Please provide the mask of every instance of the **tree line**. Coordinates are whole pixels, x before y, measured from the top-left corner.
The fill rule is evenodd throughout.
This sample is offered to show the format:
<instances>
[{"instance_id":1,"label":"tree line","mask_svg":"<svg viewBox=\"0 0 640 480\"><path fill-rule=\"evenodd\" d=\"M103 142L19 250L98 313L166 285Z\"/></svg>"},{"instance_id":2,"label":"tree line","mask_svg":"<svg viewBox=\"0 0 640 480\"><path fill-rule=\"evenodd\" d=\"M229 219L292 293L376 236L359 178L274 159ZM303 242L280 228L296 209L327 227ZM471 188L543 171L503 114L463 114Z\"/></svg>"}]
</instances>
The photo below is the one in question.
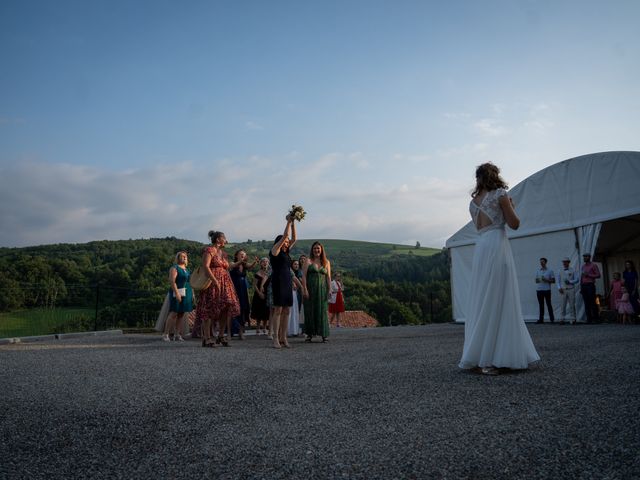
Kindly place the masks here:
<instances>
[{"instance_id":1,"label":"tree line","mask_svg":"<svg viewBox=\"0 0 640 480\"><path fill-rule=\"evenodd\" d=\"M191 270L199 265L204 244L172 237L152 239L90 242L82 244L61 244L19 248L0 248L0 266L5 274L0 277L0 312L35 308L82 307L92 308L99 307L100 316L107 317L124 326L137 326L140 322L140 312L145 312L146 321L158 311L168 288L167 272L177 251L188 251ZM332 262L333 271L342 270L347 310L363 310L376 318L382 324L410 324L451 321L451 309L448 255L443 251L430 256L409 255L394 255L389 247L387 254L372 248L359 250L355 241L347 248L341 248L337 241L333 250L327 240L327 252ZM229 246L228 252L231 257L236 249L244 249L252 256L267 256L271 241L249 241ZM291 253L294 258L308 253L308 240L295 247Z\"/></svg>"}]
</instances>

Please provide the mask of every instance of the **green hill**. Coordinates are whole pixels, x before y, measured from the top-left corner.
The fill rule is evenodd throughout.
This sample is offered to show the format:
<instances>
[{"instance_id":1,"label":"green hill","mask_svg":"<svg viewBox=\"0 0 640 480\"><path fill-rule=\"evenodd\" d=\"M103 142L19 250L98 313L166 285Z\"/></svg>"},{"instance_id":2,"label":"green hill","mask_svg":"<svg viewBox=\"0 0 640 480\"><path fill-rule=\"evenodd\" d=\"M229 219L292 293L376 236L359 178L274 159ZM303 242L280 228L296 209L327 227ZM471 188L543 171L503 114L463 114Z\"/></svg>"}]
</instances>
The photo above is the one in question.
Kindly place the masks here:
<instances>
[{"instance_id":1,"label":"green hill","mask_svg":"<svg viewBox=\"0 0 640 480\"><path fill-rule=\"evenodd\" d=\"M201 264L202 243L173 237L162 238L113 241L98 241L81 244L56 244L17 248L0 248L0 266L4 274L0 279L0 312L11 313L11 321L30 323L37 309L67 309L72 313L79 309L96 312L90 323L97 326L145 326L155 318L168 288L167 273L177 251L184 250L189 253L191 270ZM385 324L391 317L395 323L418 323L428 321L448 321L450 316L449 268L447 255L438 249L383 243L333 239L321 240L332 263L332 271L344 271L347 294L347 309L367 311ZM266 256L273 241L249 241L227 245L230 257L238 249L243 248L252 256ZM314 240L298 240L291 257L307 254ZM8 318L0 318L0 338L10 322Z\"/></svg>"},{"instance_id":2,"label":"green hill","mask_svg":"<svg viewBox=\"0 0 640 480\"><path fill-rule=\"evenodd\" d=\"M391 260L409 256L422 257L429 257L441 252L441 249L426 247L417 248L413 246L385 243L336 239L320 239L319 242L324 246L327 256L336 268L354 270L366 263L376 260L386 259ZM262 240L230 244L226 247L231 255L237 249L244 249L251 255L256 255L260 257L267 256L273 241ZM302 254L309 255L311 245L317 240L299 239L294 246L290 255L295 258Z\"/></svg>"}]
</instances>

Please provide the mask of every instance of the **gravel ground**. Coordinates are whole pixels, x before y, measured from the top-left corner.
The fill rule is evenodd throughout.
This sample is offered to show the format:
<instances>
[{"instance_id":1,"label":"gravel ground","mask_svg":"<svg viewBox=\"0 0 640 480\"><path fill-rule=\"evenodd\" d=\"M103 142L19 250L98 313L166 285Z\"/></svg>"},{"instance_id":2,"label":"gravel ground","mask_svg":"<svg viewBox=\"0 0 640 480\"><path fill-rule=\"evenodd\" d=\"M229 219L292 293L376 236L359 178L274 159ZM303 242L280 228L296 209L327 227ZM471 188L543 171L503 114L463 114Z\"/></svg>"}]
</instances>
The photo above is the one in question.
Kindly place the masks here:
<instances>
[{"instance_id":1,"label":"gravel ground","mask_svg":"<svg viewBox=\"0 0 640 480\"><path fill-rule=\"evenodd\" d=\"M0 478L305 478L430 478L623 479L640 478L640 326L599 325L589 326L532 325L528 326L543 362L529 371L489 377L457 369L463 341L462 325L441 325L333 331L328 344L306 344L294 338L292 350L272 350L265 336L232 341L232 348L203 349L196 341L163 343L158 335L126 335L72 339L0 346Z\"/></svg>"}]
</instances>

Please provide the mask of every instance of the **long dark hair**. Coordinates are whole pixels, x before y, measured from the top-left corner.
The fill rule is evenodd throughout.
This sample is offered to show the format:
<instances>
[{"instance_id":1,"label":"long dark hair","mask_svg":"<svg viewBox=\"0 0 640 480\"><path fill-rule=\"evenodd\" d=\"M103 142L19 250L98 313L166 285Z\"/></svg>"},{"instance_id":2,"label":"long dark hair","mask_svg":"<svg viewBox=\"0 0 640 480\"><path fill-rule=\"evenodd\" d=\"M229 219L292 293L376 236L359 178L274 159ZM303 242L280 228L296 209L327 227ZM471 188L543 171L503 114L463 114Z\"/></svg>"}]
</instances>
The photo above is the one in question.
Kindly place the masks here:
<instances>
[{"instance_id":1,"label":"long dark hair","mask_svg":"<svg viewBox=\"0 0 640 480\"><path fill-rule=\"evenodd\" d=\"M626 260L625 263L625 271L626 269L626 263L629 263L630 265L630 271L635 272L636 270L636 268L633 261L629 260Z\"/></svg>"},{"instance_id":2,"label":"long dark hair","mask_svg":"<svg viewBox=\"0 0 640 480\"><path fill-rule=\"evenodd\" d=\"M278 235L275 239L273 245L274 246L283 239L283 235ZM285 249L284 244L283 247L282 246L281 251L283 251L289 255L289 247L288 245Z\"/></svg>"},{"instance_id":3,"label":"long dark hair","mask_svg":"<svg viewBox=\"0 0 640 480\"><path fill-rule=\"evenodd\" d=\"M282 246L281 250L280 248L280 253L284 253L286 257L287 261L286 265L290 265L291 259L289 249L289 247L284 248L284 246ZM273 245L275 246L283 237L283 235L278 235L275 239ZM272 253L270 250L269 255L270 257L274 255ZM273 257L276 258L278 257Z\"/></svg>"},{"instance_id":4,"label":"long dark hair","mask_svg":"<svg viewBox=\"0 0 640 480\"><path fill-rule=\"evenodd\" d=\"M324 246L318 241L315 241L311 246L309 256L308 258L312 261L316 258L313 252L314 246L318 244L321 248L321 253L320 258L322 266L326 267L328 263L328 259L327 259Z\"/></svg>"},{"instance_id":5,"label":"long dark hair","mask_svg":"<svg viewBox=\"0 0 640 480\"><path fill-rule=\"evenodd\" d=\"M492 163L488 162L481 165L476 168L476 185L471 195L474 199L481 191L491 191L500 188L508 189L507 183L500 176L500 169Z\"/></svg>"}]
</instances>

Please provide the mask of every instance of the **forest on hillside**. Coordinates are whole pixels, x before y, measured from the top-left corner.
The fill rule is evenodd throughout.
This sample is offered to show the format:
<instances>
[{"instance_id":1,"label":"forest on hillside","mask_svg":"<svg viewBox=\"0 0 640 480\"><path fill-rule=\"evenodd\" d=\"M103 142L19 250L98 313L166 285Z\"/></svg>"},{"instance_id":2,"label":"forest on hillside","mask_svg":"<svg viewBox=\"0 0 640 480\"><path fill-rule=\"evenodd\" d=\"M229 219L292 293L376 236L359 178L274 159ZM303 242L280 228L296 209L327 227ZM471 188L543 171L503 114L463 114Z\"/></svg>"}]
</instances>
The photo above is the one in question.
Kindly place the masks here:
<instances>
[{"instance_id":1,"label":"forest on hillside","mask_svg":"<svg viewBox=\"0 0 640 480\"><path fill-rule=\"evenodd\" d=\"M201 263L202 243L170 237L159 239L98 241L81 244L61 244L19 248L0 248L0 266L5 274L0 277L0 313L38 308L49 309L79 307L94 309L105 325L126 327L148 326L159 310L168 288L167 273L177 251L184 250L189 253L191 270ZM343 272L347 310L364 310L376 318L383 325L411 324L451 321L448 255L443 251L362 242L327 240L325 246L334 271ZM231 257L236 249L244 249L252 256L267 256L271 241L249 241L228 246L227 251ZM291 253L293 258L308 252L311 240L298 242Z\"/></svg>"}]
</instances>

